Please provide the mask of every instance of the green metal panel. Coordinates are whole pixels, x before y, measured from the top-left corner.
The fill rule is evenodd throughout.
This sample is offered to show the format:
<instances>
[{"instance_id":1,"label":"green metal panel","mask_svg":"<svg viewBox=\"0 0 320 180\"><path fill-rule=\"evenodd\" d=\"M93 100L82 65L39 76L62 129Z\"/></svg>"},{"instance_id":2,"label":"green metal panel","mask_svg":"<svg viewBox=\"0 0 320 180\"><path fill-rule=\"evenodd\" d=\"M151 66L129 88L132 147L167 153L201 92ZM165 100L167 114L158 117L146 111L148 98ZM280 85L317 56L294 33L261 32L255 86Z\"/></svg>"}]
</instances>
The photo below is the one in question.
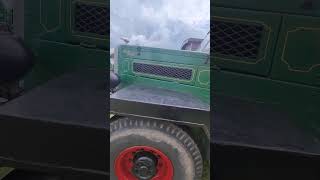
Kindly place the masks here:
<instances>
[{"instance_id":1,"label":"green metal panel","mask_svg":"<svg viewBox=\"0 0 320 180\"><path fill-rule=\"evenodd\" d=\"M178 91L191 93L209 103L210 95L209 89L210 85L210 72L209 65L210 67L209 55L203 53L187 51L182 51L154 48L135 46L129 46L123 45L118 48L118 57L117 62L118 74L120 75L123 85L134 83L139 83L156 87L160 87ZM189 79L183 79L175 77L170 77L158 74L143 73L134 71L134 63L140 63L144 65L151 65L157 68L178 68L175 70L186 69L193 71Z\"/></svg>"},{"instance_id":2,"label":"green metal panel","mask_svg":"<svg viewBox=\"0 0 320 180\"><path fill-rule=\"evenodd\" d=\"M214 28L213 41L213 63L219 67L225 69L266 76L269 72L272 59L277 38L277 33L280 26L281 16L278 14L253 11L224 8L213 8L214 15L213 16L213 30Z\"/></svg>"},{"instance_id":3,"label":"green metal panel","mask_svg":"<svg viewBox=\"0 0 320 180\"><path fill-rule=\"evenodd\" d=\"M280 0L282 1L276 0L259 0L261 1L253 0L227 0L229 1L223 0L214 0L213 3L214 5L219 6L230 7L242 9L246 9L261 10L272 12L294 13L296 14L315 15L319 16L320 14L320 1L316 0Z\"/></svg>"},{"instance_id":4,"label":"green metal panel","mask_svg":"<svg viewBox=\"0 0 320 180\"><path fill-rule=\"evenodd\" d=\"M208 66L199 66L198 69L197 73L199 73L195 76L197 77L195 86L206 88L210 88L210 67Z\"/></svg>"},{"instance_id":5,"label":"green metal panel","mask_svg":"<svg viewBox=\"0 0 320 180\"><path fill-rule=\"evenodd\" d=\"M31 88L57 76L69 71L72 71L78 68L89 67L107 68L108 49L109 43L107 36L101 36L101 37L94 33L87 34L82 37L76 37L76 32L73 32L73 29L71 21L77 17L79 22L83 23L84 30L92 28L90 21L87 21L88 16L84 16L78 17L79 13L77 14L72 10L70 10L72 4L81 1L71 0L27 0L24 5L25 13L25 30L24 35L26 44L33 50L36 57L36 64L33 70L25 80L25 86ZM95 6L88 12L82 9L80 13L88 14L97 12L105 12L107 5L107 1L98 0L94 1L90 0L82 0L81 3L83 3L85 9L87 4L95 3ZM106 31L107 21L95 25L95 30L101 30ZM108 18L98 13L95 19L106 19Z\"/></svg>"},{"instance_id":6,"label":"green metal panel","mask_svg":"<svg viewBox=\"0 0 320 180\"><path fill-rule=\"evenodd\" d=\"M40 38L48 40L77 44L91 48L101 48L106 49L108 45L109 41L107 41L107 22L109 13L107 12L108 6L107 1L101 0L49 0L51 1L43 0L31 0L25 3L26 25L25 29L27 38ZM103 30L104 35L101 35L97 32L86 32L86 30ZM81 27L76 26L76 22L80 26L81 24Z\"/></svg>"},{"instance_id":7,"label":"green metal panel","mask_svg":"<svg viewBox=\"0 0 320 180\"><path fill-rule=\"evenodd\" d=\"M79 43L84 46L93 47L97 47L106 48L109 43L107 40L108 36L107 31L98 33L94 33L89 31L84 30L94 26L98 26L104 24L104 29L107 29L107 22L109 19L108 5L106 0L69 0L66 7L68 19L67 20L68 38L71 42L75 43ZM82 21L77 24L82 24L83 28L77 29L76 16L83 16L84 20L80 20ZM97 11L93 10L97 8ZM100 18L96 17L100 15Z\"/></svg>"},{"instance_id":8,"label":"green metal panel","mask_svg":"<svg viewBox=\"0 0 320 180\"><path fill-rule=\"evenodd\" d=\"M134 46L126 46L124 45L119 47L119 53L120 57L129 58L138 58L146 60L161 62L164 62L181 64L198 65L209 64L208 59L208 54L198 52L190 51L171 50L167 49L155 48L148 47Z\"/></svg>"},{"instance_id":9,"label":"green metal panel","mask_svg":"<svg viewBox=\"0 0 320 180\"><path fill-rule=\"evenodd\" d=\"M320 85L320 50L319 52L320 44L320 18L309 17L305 16L285 16L280 34L278 46L275 57L275 62L273 67L272 76L275 79L279 79L287 81L291 81L301 83L312 85Z\"/></svg>"},{"instance_id":10,"label":"green metal panel","mask_svg":"<svg viewBox=\"0 0 320 180\"><path fill-rule=\"evenodd\" d=\"M290 117L294 117L292 120L314 137L320 137L320 120L319 122L320 100L319 76L320 68L318 65L320 61L320 18L319 1L313 1L313 10L303 10L300 6L304 1L292 0L294 1L274 1L234 0L227 1L215 0L215 5L229 7L227 8L212 8L215 16L228 17L232 17L238 20L242 19L246 19L252 22L262 22L271 28L272 40L270 44L270 49L267 53L267 57L264 65L260 64L249 66L245 66L240 63L223 63L217 53L213 53L213 64L219 66L213 70L213 82L212 86L214 89L213 100L216 95L220 94L268 104L290 113ZM237 61L243 61L246 59L241 58ZM236 38L231 35L230 38ZM312 16L305 16L307 14ZM213 44L215 46L220 44Z\"/></svg>"},{"instance_id":11,"label":"green metal panel","mask_svg":"<svg viewBox=\"0 0 320 180\"><path fill-rule=\"evenodd\" d=\"M109 54L105 51L97 49L90 49L82 47L78 45L63 44L61 43L43 40L34 40L32 46L37 54L36 55L36 64L33 70L25 80L25 84L26 88L31 88L47 81L66 72L74 71L75 70L86 67L87 68L89 67L102 69L106 69L107 55Z\"/></svg>"},{"instance_id":12,"label":"green metal panel","mask_svg":"<svg viewBox=\"0 0 320 180\"><path fill-rule=\"evenodd\" d=\"M222 94L228 96L237 97L251 101L255 101L268 104L280 108L289 113L291 117L295 117L294 121L308 133L312 133L315 136L320 137L320 123L319 119L320 105L320 88L282 81L269 79L271 78L260 77L233 72L223 71L213 71L213 84L214 90L213 99L215 94Z\"/></svg>"},{"instance_id":13,"label":"green metal panel","mask_svg":"<svg viewBox=\"0 0 320 180\"><path fill-rule=\"evenodd\" d=\"M66 37L66 19L65 6L66 0L49 0L51 1L43 0L30 0L25 2L25 37L26 41L34 38L38 38L55 41L64 42Z\"/></svg>"},{"instance_id":14,"label":"green metal panel","mask_svg":"<svg viewBox=\"0 0 320 180\"><path fill-rule=\"evenodd\" d=\"M13 19L13 13L12 9L7 9L4 5L0 3L0 24L5 24L9 26L9 28L12 28L13 21L12 17Z\"/></svg>"},{"instance_id":15,"label":"green metal panel","mask_svg":"<svg viewBox=\"0 0 320 180\"><path fill-rule=\"evenodd\" d=\"M2 4L0 2L0 23L5 22L6 16L6 12Z\"/></svg>"}]
</instances>

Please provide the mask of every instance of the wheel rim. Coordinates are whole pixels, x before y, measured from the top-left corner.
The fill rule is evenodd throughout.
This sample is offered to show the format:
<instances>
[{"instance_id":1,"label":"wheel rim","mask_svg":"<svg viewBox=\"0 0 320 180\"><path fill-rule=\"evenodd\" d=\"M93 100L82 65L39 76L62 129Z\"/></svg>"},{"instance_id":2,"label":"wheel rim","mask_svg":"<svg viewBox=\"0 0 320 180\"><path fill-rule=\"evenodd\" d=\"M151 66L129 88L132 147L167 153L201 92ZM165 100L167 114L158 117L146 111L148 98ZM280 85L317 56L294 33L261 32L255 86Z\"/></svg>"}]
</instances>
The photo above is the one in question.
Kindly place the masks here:
<instances>
[{"instance_id":1,"label":"wheel rim","mask_svg":"<svg viewBox=\"0 0 320 180\"><path fill-rule=\"evenodd\" d=\"M163 153L159 150L155 148L147 146L135 146L126 149L121 152L118 156L115 161L115 173L119 180L172 180L173 176L173 167L172 163L168 157Z\"/></svg>"}]
</instances>

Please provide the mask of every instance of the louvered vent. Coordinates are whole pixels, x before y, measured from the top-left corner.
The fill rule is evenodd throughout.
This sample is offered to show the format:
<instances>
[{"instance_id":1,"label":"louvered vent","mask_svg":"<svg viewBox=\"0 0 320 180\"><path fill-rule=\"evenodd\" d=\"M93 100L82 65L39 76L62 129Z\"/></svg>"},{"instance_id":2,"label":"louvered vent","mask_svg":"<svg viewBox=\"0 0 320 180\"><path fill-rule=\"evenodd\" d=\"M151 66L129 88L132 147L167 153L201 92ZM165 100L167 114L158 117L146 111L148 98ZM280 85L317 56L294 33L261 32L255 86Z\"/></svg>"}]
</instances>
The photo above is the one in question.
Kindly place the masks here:
<instances>
[{"instance_id":1,"label":"louvered vent","mask_svg":"<svg viewBox=\"0 0 320 180\"><path fill-rule=\"evenodd\" d=\"M261 41L263 36L264 30L264 25L257 25L228 22L220 20L214 20L212 24L213 32L213 45L212 49L214 56L227 56L233 58L238 58L257 59L259 55L259 51L261 46Z\"/></svg>"},{"instance_id":2,"label":"louvered vent","mask_svg":"<svg viewBox=\"0 0 320 180\"><path fill-rule=\"evenodd\" d=\"M164 77L173 78L183 80L191 80L192 78L192 73L193 73L192 69L187 69L183 68L173 67L158 65L149 64L141 63L133 63L133 71L137 73L141 73L149 75L163 76Z\"/></svg>"},{"instance_id":3,"label":"louvered vent","mask_svg":"<svg viewBox=\"0 0 320 180\"><path fill-rule=\"evenodd\" d=\"M107 7L103 6L96 5L83 3L78 1L75 5L75 15L74 30L77 32L86 33L90 33L104 36L107 35L107 21L109 16L108 13Z\"/></svg>"}]
</instances>

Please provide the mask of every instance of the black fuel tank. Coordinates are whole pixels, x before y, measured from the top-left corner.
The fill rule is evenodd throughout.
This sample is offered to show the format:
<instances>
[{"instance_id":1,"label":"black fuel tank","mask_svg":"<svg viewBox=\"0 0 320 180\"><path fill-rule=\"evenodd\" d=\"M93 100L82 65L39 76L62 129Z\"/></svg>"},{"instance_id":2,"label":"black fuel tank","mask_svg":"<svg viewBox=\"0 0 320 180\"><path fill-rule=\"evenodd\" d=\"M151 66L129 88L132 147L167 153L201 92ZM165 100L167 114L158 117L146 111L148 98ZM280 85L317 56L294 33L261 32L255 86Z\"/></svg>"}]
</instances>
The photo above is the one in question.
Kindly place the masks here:
<instances>
[{"instance_id":1,"label":"black fuel tank","mask_svg":"<svg viewBox=\"0 0 320 180\"><path fill-rule=\"evenodd\" d=\"M16 36L12 33L8 32L0 32L0 83L16 81L22 78L32 67L34 63L34 60L32 52L27 48L24 45L21 39Z\"/></svg>"}]
</instances>

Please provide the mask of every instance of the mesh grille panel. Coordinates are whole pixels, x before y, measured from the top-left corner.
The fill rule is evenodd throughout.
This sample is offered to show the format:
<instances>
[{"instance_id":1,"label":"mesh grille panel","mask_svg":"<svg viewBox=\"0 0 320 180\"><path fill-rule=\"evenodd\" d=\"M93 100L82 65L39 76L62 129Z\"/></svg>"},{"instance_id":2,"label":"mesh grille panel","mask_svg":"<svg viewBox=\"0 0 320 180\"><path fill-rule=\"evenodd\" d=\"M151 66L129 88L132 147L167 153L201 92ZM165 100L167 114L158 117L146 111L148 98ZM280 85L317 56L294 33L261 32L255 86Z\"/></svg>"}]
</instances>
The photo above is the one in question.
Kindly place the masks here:
<instances>
[{"instance_id":1,"label":"mesh grille panel","mask_svg":"<svg viewBox=\"0 0 320 180\"><path fill-rule=\"evenodd\" d=\"M107 35L107 21L108 17L107 8L105 7L100 6L81 3L76 3L75 8L75 25L74 27L76 32L91 33L101 35Z\"/></svg>"},{"instance_id":2,"label":"mesh grille panel","mask_svg":"<svg viewBox=\"0 0 320 180\"><path fill-rule=\"evenodd\" d=\"M140 63L133 63L133 71L136 72L145 74L161 76L179 79L186 80L191 80L192 76L192 71L191 69L187 69L172 67L157 65L146 64Z\"/></svg>"},{"instance_id":3,"label":"mesh grille panel","mask_svg":"<svg viewBox=\"0 0 320 180\"><path fill-rule=\"evenodd\" d=\"M235 57L240 58L257 59L259 54L259 50L261 45L261 41L264 31L264 26L260 25L251 25L238 23L234 23L217 20L214 20L212 26L213 24L213 53L216 55L223 55Z\"/></svg>"}]
</instances>

